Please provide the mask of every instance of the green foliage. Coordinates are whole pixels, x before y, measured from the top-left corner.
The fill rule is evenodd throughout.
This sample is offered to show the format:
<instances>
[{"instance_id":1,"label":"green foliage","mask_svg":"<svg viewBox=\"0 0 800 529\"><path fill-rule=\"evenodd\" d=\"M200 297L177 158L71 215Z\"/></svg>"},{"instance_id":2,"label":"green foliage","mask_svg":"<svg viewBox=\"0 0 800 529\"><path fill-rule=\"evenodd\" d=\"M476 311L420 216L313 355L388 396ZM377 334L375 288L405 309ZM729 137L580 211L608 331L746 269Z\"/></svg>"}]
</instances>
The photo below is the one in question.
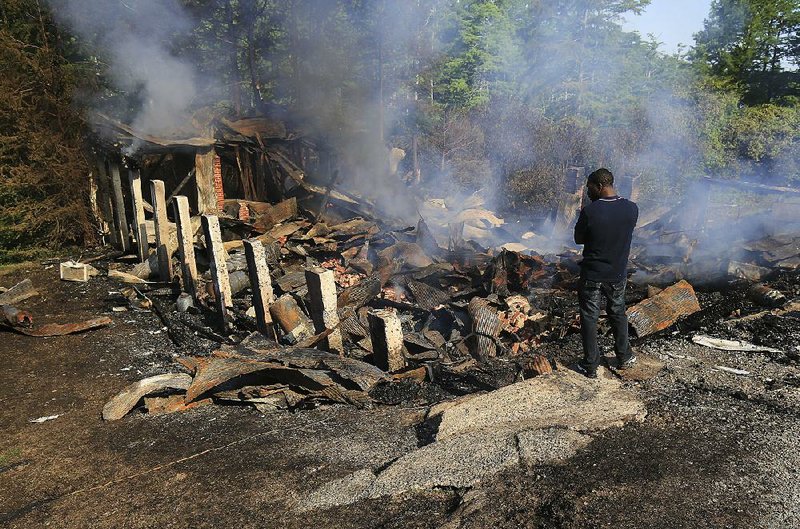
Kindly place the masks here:
<instances>
[{"instance_id":1,"label":"green foliage","mask_svg":"<svg viewBox=\"0 0 800 529\"><path fill-rule=\"evenodd\" d=\"M445 58L440 67L435 98L443 107L452 108L471 109L487 103L491 94L504 91L511 80L506 74L519 57L514 36L514 27L509 16L509 1L478 0L457 3L449 22L450 28L444 32L446 49Z\"/></svg>"},{"instance_id":2,"label":"green foliage","mask_svg":"<svg viewBox=\"0 0 800 529\"><path fill-rule=\"evenodd\" d=\"M729 154L731 173L750 179L767 177L779 183L790 182L800 182L800 119L800 109L796 107L791 108L768 104L755 107L745 107L732 116L723 132L724 145Z\"/></svg>"},{"instance_id":3,"label":"green foliage","mask_svg":"<svg viewBox=\"0 0 800 529\"><path fill-rule=\"evenodd\" d=\"M57 246L68 243L93 241L93 232L88 209L89 186L87 177L89 170L84 151L83 125L70 100L80 83L84 72L79 62L68 62L66 44L55 39L55 31L46 13L40 9L38 2L29 0L9 0L3 4L0 13L0 93L0 239L0 262L26 258L36 254L41 246Z\"/></svg>"},{"instance_id":4,"label":"green foliage","mask_svg":"<svg viewBox=\"0 0 800 529\"><path fill-rule=\"evenodd\" d=\"M714 0L703 30L697 34L693 60L705 74L710 74L719 88L740 91L748 103L763 103L800 95L800 4L795 0Z\"/></svg>"},{"instance_id":5,"label":"green foliage","mask_svg":"<svg viewBox=\"0 0 800 529\"><path fill-rule=\"evenodd\" d=\"M616 173L640 175L653 196L666 196L704 174L727 178L768 176L790 182L800 181L800 73L800 7L797 0L715 0L694 48L686 55L664 56L657 42L623 30L620 17L645 9L650 0L180 0L194 24L168 44L174 54L195 66L199 74L197 106L212 104L232 115L270 113L287 116L333 154L341 169L362 184L374 181L376 172L385 171L387 146L406 148L405 170L435 194L450 185L470 190L498 191L506 206L542 215L551 208L568 166L609 167ZM87 163L82 148L83 129L78 117L82 101L112 106L120 119L128 120L140 102L135 89L126 92L107 83L107 55L90 34L79 39L58 30L36 0L4 0L0 7L0 167L0 247L25 253L33 242L74 242L91 239L88 205Z\"/></svg>"},{"instance_id":6,"label":"green foliage","mask_svg":"<svg viewBox=\"0 0 800 529\"><path fill-rule=\"evenodd\" d=\"M767 163L778 158L797 141L798 130L800 130L800 111L796 108L787 108L774 105L763 105L755 107L746 107L734 116L725 132L730 143L730 147L734 148L740 156L758 163Z\"/></svg>"},{"instance_id":7,"label":"green foliage","mask_svg":"<svg viewBox=\"0 0 800 529\"><path fill-rule=\"evenodd\" d=\"M697 123L700 131L699 141L702 157L702 168L705 173L722 178L767 179L779 184L800 182L800 105L776 104L772 103L754 106L741 105L738 93L706 89L697 90L695 106L698 110Z\"/></svg>"},{"instance_id":8,"label":"green foliage","mask_svg":"<svg viewBox=\"0 0 800 529\"><path fill-rule=\"evenodd\" d=\"M735 157L729 148L726 131L731 120L739 111L739 97L737 93L711 89L707 87L697 91L695 106L698 110L698 133L703 155L703 170L712 174L724 173L735 161Z\"/></svg>"}]
</instances>

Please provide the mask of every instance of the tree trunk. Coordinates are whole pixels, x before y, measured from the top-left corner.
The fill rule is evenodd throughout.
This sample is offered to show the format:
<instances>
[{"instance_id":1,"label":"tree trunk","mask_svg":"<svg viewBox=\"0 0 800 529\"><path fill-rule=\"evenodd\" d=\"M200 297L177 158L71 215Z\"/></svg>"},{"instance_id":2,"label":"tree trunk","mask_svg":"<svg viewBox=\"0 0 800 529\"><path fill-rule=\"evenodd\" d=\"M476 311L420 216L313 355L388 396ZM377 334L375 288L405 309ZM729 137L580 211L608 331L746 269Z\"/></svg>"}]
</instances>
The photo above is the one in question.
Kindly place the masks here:
<instances>
[{"instance_id":1,"label":"tree trunk","mask_svg":"<svg viewBox=\"0 0 800 529\"><path fill-rule=\"evenodd\" d=\"M421 184L421 175L419 163L418 152L418 136L415 132L412 139L412 147L413 169L413 177L416 184Z\"/></svg>"},{"instance_id":2,"label":"tree trunk","mask_svg":"<svg viewBox=\"0 0 800 529\"><path fill-rule=\"evenodd\" d=\"M577 64L578 70L578 87L576 99L576 105L575 110L577 115L580 116L582 111L583 103L583 98L585 87L584 57L587 50L587 33L589 13L589 9L587 7L584 11L581 27L580 44L578 52Z\"/></svg>"},{"instance_id":3,"label":"tree trunk","mask_svg":"<svg viewBox=\"0 0 800 529\"><path fill-rule=\"evenodd\" d=\"M298 106L302 104L298 99L297 94L302 93L300 89L299 37L298 13L297 15L298 4L296 0L291 0L289 19L291 24L290 39L290 52L291 74L292 84L291 88L295 105Z\"/></svg>"},{"instance_id":4,"label":"tree trunk","mask_svg":"<svg viewBox=\"0 0 800 529\"><path fill-rule=\"evenodd\" d=\"M379 136L381 144L385 144L384 132L385 128L384 97L384 47L383 32L379 30L378 37L378 93L379 117ZM384 13L385 3L382 2L379 17L382 17Z\"/></svg>"},{"instance_id":5,"label":"tree trunk","mask_svg":"<svg viewBox=\"0 0 800 529\"><path fill-rule=\"evenodd\" d=\"M262 101L256 69L256 53L254 41L253 27L251 23L248 27L247 38L248 60L248 65L251 88L253 95L254 106L259 106Z\"/></svg>"},{"instance_id":6,"label":"tree trunk","mask_svg":"<svg viewBox=\"0 0 800 529\"><path fill-rule=\"evenodd\" d=\"M228 19L228 27L227 36L232 46L229 55L229 64L231 80L231 97L234 107L237 116L242 116L241 77L238 62L238 50L236 30L236 24L233 7L230 0L227 0L225 6L226 12Z\"/></svg>"}]
</instances>

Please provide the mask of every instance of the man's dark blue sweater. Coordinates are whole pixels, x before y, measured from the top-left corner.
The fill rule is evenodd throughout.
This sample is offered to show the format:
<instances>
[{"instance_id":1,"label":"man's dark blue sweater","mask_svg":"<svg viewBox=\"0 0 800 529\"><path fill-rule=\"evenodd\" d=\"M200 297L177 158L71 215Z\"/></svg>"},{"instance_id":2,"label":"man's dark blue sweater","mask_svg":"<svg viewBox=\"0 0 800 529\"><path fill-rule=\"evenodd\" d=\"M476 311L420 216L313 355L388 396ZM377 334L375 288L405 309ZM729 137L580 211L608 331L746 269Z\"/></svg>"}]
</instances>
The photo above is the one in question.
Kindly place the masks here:
<instances>
[{"instance_id":1,"label":"man's dark blue sweater","mask_svg":"<svg viewBox=\"0 0 800 529\"><path fill-rule=\"evenodd\" d=\"M638 219L638 207L634 202L615 196L597 199L582 209L575 230L575 242L584 245L581 267L581 277L590 281L615 283L625 279L632 237L632 233Z\"/></svg>"}]
</instances>

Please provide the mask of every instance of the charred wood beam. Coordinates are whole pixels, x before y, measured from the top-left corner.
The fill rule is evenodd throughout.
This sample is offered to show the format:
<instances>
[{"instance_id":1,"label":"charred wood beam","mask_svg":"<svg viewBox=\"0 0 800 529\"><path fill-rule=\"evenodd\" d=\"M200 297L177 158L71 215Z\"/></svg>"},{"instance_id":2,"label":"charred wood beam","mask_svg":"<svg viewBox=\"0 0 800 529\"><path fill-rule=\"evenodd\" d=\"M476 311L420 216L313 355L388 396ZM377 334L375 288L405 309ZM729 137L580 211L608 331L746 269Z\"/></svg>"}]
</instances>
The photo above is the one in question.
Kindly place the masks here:
<instances>
[{"instance_id":1,"label":"charred wood beam","mask_svg":"<svg viewBox=\"0 0 800 529\"><path fill-rule=\"evenodd\" d=\"M693 288L688 282L683 280L665 289L656 295L643 301L627 310L628 321L639 337L645 336L668 328L680 318L700 311L700 307Z\"/></svg>"},{"instance_id":2,"label":"charred wood beam","mask_svg":"<svg viewBox=\"0 0 800 529\"><path fill-rule=\"evenodd\" d=\"M119 248L119 235L115 228L109 178L107 172L105 162L101 157L95 157L95 166L97 173L97 177L98 193L97 198L99 205L101 214L103 218L101 219L103 232L109 234L111 243L114 247Z\"/></svg>"},{"instance_id":3,"label":"charred wood beam","mask_svg":"<svg viewBox=\"0 0 800 529\"><path fill-rule=\"evenodd\" d=\"M184 196L176 196L174 206L174 215L176 220L178 240L182 270L183 290L189 294L197 300L197 280L198 276L194 248L194 234L192 230L188 198Z\"/></svg>"},{"instance_id":4,"label":"charred wood beam","mask_svg":"<svg viewBox=\"0 0 800 529\"><path fill-rule=\"evenodd\" d=\"M238 145L234 147L235 158L239 171L239 175L245 199L255 201L259 198L256 188L254 176L254 172L250 152Z\"/></svg>"},{"instance_id":5,"label":"charred wood beam","mask_svg":"<svg viewBox=\"0 0 800 529\"><path fill-rule=\"evenodd\" d=\"M221 232L218 217L213 215L203 215L201 218L209 260L215 297L218 310L224 323L227 313L227 308L232 306L232 296L227 267L226 262L226 253L222 245Z\"/></svg>"},{"instance_id":6,"label":"charred wood beam","mask_svg":"<svg viewBox=\"0 0 800 529\"><path fill-rule=\"evenodd\" d=\"M129 232L126 215L125 206L119 167L118 163L113 162L109 163L114 211L114 215L116 227L118 234L119 248L126 252L130 250L130 243Z\"/></svg>"},{"instance_id":7,"label":"charred wood beam","mask_svg":"<svg viewBox=\"0 0 800 529\"><path fill-rule=\"evenodd\" d=\"M324 213L330 198L331 193L339 178L339 171L335 170L327 186L318 211L315 217L315 222L318 222L320 218Z\"/></svg>"},{"instance_id":8,"label":"charred wood beam","mask_svg":"<svg viewBox=\"0 0 800 529\"><path fill-rule=\"evenodd\" d=\"M183 188L194 176L196 172L196 168L193 168L187 175L178 185L172 192L166 201L167 207L171 204L177 195L181 192Z\"/></svg>"},{"instance_id":9,"label":"charred wood beam","mask_svg":"<svg viewBox=\"0 0 800 529\"><path fill-rule=\"evenodd\" d=\"M297 302L291 294L284 294L273 303L270 307L270 312L272 317L278 324L285 334L283 341L290 343L298 343L314 335L312 322L300 308Z\"/></svg>"},{"instance_id":10,"label":"charred wood beam","mask_svg":"<svg viewBox=\"0 0 800 529\"><path fill-rule=\"evenodd\" d=\"M583 183L583 179L585 171L583 167L571 167L567 169L565 184L565 189L561 196L556 212L553 233L557 235L563 236L571 230L575 222L581 206L584 192Z\"/></svg>"},{"instance_id":11,"label":"charred wood beam","mask_svg":"<svg viewBox=\"0 0 800 529\"><path fill-rule=\"evenodd\" d=\"M25 279L4 292L0 294L0 305L11 305L27 299L34 296L38 295L37 291L34 287L30 279Z\"/></svg>"},{"instance_id":12,"label":"charred wood beam","mask_svg":"<svg viewBox=\"0 0 800 529\"><path fill-rule=\"evenodd\" d=\"M144 262L148 258L149 250L147 232L145 221L145 213L144 202L142 196L142 179L139 169L129 169L129 178L133 208L134 233L136 238L138 256L140 262Z\"/></svg>"},{"instance_id":13,"label":"charred wood beam","mask_svg":"<svg viewBox=\"0 0 800 529\"><path fill-rule=\"evenodd\" d=\"M161 281L168 282L172 279L172 274L171 249L169 243L169 225L167 215L165 200L165 189L164 182L160 180L151 180L151 193L154 209L154 218L156 241L156 250L158 261L159 276Z\"/></svg>"},{"instance_id":14,"label":"charred wood beam","mask_svg":"<svg viewBox=\"0 0 800 529\"><path fill-rule=\"evenodd\" d=\"M216 155L214 149L211 148L203 151L198 149L195 158L195 176L197 191L198 212L201 214L215 214L218 212L217 207L217 199L214 184L214 159Z\"/></svg>"}]
</instances>

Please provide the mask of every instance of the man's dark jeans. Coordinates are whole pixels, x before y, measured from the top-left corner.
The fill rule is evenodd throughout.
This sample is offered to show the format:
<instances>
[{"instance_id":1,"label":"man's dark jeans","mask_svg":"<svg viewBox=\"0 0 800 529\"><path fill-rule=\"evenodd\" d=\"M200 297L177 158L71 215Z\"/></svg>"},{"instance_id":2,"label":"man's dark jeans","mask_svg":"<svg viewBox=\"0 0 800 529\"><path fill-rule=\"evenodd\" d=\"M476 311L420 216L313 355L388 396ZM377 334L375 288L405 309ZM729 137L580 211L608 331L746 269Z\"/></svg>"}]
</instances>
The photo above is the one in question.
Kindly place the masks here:
<instances>
[{"instance_id":1,"label":"man's dark jeans","mask_svg":"<svg viewBox=\"0 0 800 529\"><path fill-rule=\"evenodd\" d=\"M616 283L598 282L581 279L579 285L579 299L581 326L581 334L583 346L584 358L581 364L587 371L595 372L600 362L600 354L597 341L597 324L601 309L601 303L604 299L607 314L610 322L615 341L615 353L620 363L627 361L632 355L628 334L628 322L625 310L625 280Z\"/></svg>"}]
</instances>

